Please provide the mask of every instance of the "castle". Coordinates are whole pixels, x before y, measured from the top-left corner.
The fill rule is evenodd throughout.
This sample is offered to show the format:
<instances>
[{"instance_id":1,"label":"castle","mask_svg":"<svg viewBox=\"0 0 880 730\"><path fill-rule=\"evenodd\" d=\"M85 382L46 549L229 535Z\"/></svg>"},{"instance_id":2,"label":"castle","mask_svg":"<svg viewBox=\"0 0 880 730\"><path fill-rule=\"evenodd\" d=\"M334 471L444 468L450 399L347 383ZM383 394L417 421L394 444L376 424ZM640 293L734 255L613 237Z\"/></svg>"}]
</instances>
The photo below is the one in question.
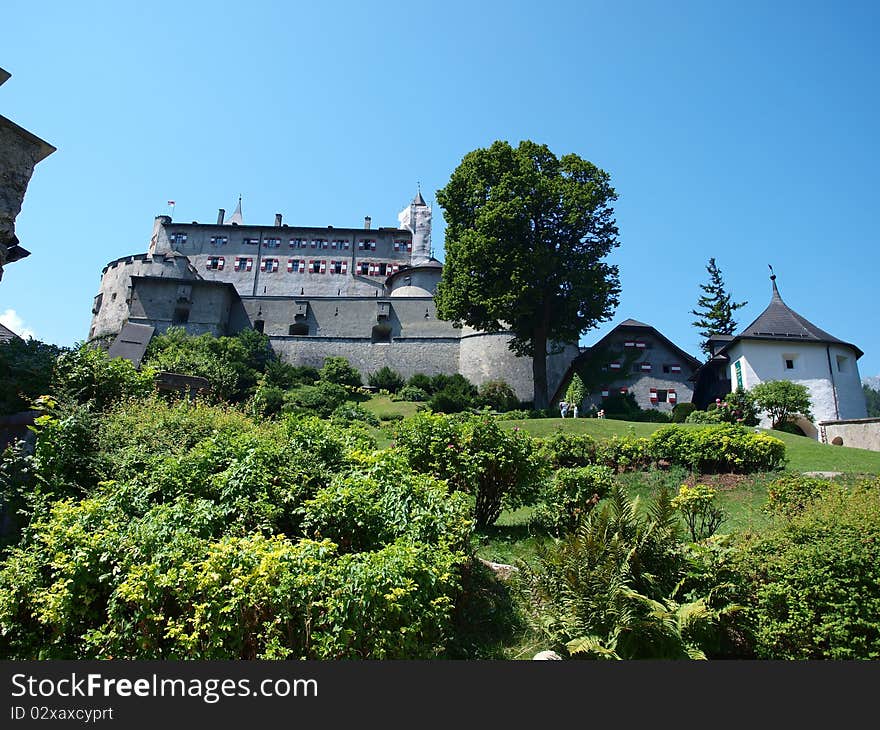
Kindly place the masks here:
<instances>
[{"instance_id":1,"label":"castle","mask_svg":"<svg viewBox=\"0 0 880 730\"><path fill-rule=\"evenodd\" d=\"M99 292L94 300L88 341L112 341L111 354L131 353L137 362L151 336L177 325L194 334L230 335L250 327L267 335L274 351L288 363L320 367L327 356L344 356L365 376L387 366L408 377L414 374L459 373L478 385L490 380L505 380L523 401L533 397L532 359L515 356L508 348L511 334L482 332L438 319L433 299L443 266L431 253L431 209L419 193L398 215L399 227L374 227L366 216L363 228L305 227L284 225L278 213L272 226L244 224L240 201L228 221L222 208L214 224L174 222L169 215L156 216L148 252L115 259L103 268ZM547 358L548 389L552 394L579 350L574 343Z\"/></svg>"}]
</instances>

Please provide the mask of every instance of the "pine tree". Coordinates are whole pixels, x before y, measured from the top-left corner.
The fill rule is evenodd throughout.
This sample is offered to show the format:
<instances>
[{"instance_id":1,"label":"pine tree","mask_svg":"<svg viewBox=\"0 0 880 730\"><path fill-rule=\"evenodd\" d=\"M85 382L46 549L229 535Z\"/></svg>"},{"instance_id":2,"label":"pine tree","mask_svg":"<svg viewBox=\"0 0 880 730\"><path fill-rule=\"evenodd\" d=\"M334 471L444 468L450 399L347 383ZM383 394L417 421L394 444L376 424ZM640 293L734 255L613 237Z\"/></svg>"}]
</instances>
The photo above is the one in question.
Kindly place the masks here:
<instances>
[{"instance_id":1,"label":"pine tree","mask_svg":"<svg viewBox=\"0 0 880 730\"><path fill-rule=\"evenodd\" d=\"M705 294L698 298L697 308L690 313L698 317L692 324L700 330L700 335L705 338L701 344L701 349L707 356L711 354L708 344L708 339L713 335L720 334L733 335L737 327L737 323L733 318L733 313L747 304L746 301L739 303L732 302L731 296L725 289L721 271L716 264L714 258L710 258L706 268L709 274L709 283L699 285Z\"/></svg>"}]
</instances>

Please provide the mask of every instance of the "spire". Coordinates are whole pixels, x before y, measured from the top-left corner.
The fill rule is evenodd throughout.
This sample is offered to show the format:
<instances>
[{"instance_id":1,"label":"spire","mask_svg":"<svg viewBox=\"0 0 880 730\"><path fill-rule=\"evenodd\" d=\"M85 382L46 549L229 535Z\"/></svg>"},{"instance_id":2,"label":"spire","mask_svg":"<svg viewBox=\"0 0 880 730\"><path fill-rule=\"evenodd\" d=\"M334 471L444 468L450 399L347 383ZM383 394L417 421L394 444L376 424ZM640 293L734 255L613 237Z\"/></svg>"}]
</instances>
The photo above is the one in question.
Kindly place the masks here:
<instances>
[{"instance_id":1,"label":"spire","mask_svg":"<svg viewBox=\"0 0 880 730\"><path fill-rule=\"evenodd\" d=\"M772 283L772 299L777 300L781 302L781 296L779 293L776 282L776 276L773 270L772 265L768 265L770 270L771 274L770 278Z\"/></svg>"},{"instance_id":2,"label":"spire","mask_svg":"<svg viewBox=\"0 0 880 730\"><path fill-rule=\"evenodd\" d=\"M230 217L227 223L230 224L234 224L243 225L243 221L241 205L242 198L240 194L237 205L233 213Z\"/></svg>"},{"instance_id":3,"label":"spire","mask_svg":"<svg viewBox=\"0 0 880 730\"><path fill-rule=\"evenodd\" d=\"M420 183L417 183L417 194L413 200L412 204L418 206L425 206L427 205L423 198L421 194L420 187Z\"/></svg>"}]
</instances>

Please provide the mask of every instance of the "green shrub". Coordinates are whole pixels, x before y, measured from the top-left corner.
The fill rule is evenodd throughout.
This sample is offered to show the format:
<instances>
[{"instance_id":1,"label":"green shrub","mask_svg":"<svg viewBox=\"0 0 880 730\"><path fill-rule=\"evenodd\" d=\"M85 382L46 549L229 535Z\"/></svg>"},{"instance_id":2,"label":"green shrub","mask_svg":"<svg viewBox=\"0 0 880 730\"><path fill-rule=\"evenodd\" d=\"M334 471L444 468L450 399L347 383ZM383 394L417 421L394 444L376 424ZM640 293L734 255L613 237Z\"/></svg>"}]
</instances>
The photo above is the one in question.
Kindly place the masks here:
<instances>
[{"instance_id":1,"label":"green shrub","mask_svg":"<svg viewBox=\"0 0 880 730\"><path fill-rule=\"evenodd\" d=\"M613 485L613 471L606 467L596 466L558 469L551 480L541 491L541 501L534 513L533 520L541 528L558 536L573 532L595 505L610 492Z\"/></svg>"},{"instance_id":2,"label":"green shrub","mask_svg":"<svg viewBox=\"0 0 880 730\"><path fill-rule=\"evenodd\" d=\"M327 418L340 406L348 400L349 394L345 387L331 382L322 380L313 386L301 386L288 392L286 396L285 412L296 413L312 414Z\"/></svg>"},{"instance_id":3,"label":"green shrub","mask_svg":"<svg viewBox=\"0 0 880 730\"><path fill-rule=\"evenodd\" d=\"M349 362L347 358L343 357L326 357L323 366L319 372L320 380L338 385L357 387L362 385L362 379L361 375Z\"/></svg>"},{"instance_id":4,"label":"green shrub","mask_svg":"<svg viewBox=\"0 0 880 730\"><path fill-rule=\"evenodd\" d=\"M684 423L709 424L714 424L721 423L721 418L716 407L716 409L703 411L701 410L695 410L688 414L685 419Z\"/></svg>"},{"instance_id":5,"label":"green shrub","mask_svg":"<svg viewBox=\"0 0 880 730\"><path fill-rule=\"evenodd\" d=\"M496 419L485 416L450 416L425 412L417 414L401 423L395 434L396 444L415 471L432 474L447 481L451 490L471 493L475 501L475 522L478 527L484 527L495 522L503 508L513 509L535 502L543 470L532 440L516 427L512 430L502 428Z\"/></svg>"},{"instance_id":6,"label":"green shrub","mask_svg":"<svg viewBox=\"0 0 880 730\"><path fill-rule=\"evenodd\" d=\"M717 412L722 422L738 424L746 426L754 426L759 423L758 408L753 393L744 389L740 389L727 395L720 403L716 400Z\"/></svg>"},{"instance_id":7,"label":"green shrub","mask_svg":"<svg viewBox=\"0 0 880 730\"><path fill-rule=\"evenodd\" d=\"M449 414L459 413L466 410L472 406L472 399L469 393L451 387L447 387L434 393L428 401L428 406L433 412Z\"/></svg>"},{"instance_id":8,"label":"green shrub","mask_svg":"<svg viewBox=\"0 0 880 730\"><path fill-rule=\"evenodd\" d=\"M500 420L525 420L531 418L531 412L526 410L517 409L508 411L497 414Z\"/></svg>"},{"instance_id":9,"label":"green shrub","mask_svg":"<svg viewBox=\"0 0 880 730\"><path fill-rule=\"evenodd\" d=\"M271 418L281 412L285 402L286 393L284 389L261 382L257 387L250 403L250 411L253 416L259 418Z\"/></svg>"},{"instance_id":10,"label":"green shrub","mask_svg":"<svg viewBox=\"0 0 880 730\"><path fill-rule=\"evenodd\" d=\"M593 437L587 434L579 434L562 431L557 431L551 435L536 441L539 448L539 455L546 460L552 469L557 469L567 467L583 467L596 463L597 442Z\"/></svg>"},{"instance_id":11,"label":"green shrub","mask_svg":"<svg viewBox=\"0 0 880 730\"><path fill-rule=\"evenodd\" d=\"M766 381L758 384L751 389L751 397L757 409L768 412L773 428L777 428L783 424L795 420L798 415L812 421L811 406L811 400L809 391L805 385L785 380L777 381Z\"/></svg>"},{"instance_id":12,"label":"green shrub","mask_svg":"<svg viewBox=\"0 0 880 730\"><path fill-rule=\"evenodd\" d=\"M790 519L777 521L773 526L745 546L739 570L748 578L747 614L755 637L755 652L760 659L880 659L880 496L880 484L875 480L850 489L837 486L805 504L802 510Z\"/></svg>"},{"instance_id":13,"label":"green shrub","mask_svg":"<svg viewBox=\"0 0 880 730\"><path fill-rule=\"evenodd\" d=\"M675 405L672 410L672 423L684 423L689 415L696 410L696 405L690 402L680 402Z\"/></svg>"},{"instance_id":14,"label":"green shrub","mask_svg":"<svg viewBox=\"0 0 880 730\"><path fill-rule=\"evenodd\" d=\"M62 403L75 404L88 404L93 410L102 411L127 398L145 397L154 391L155 371L148 366L139 372L130 361L120 358L110 358L105 351L81 344L78 348L61 353L56 360L51 383L52 395Z\"/></svg>"},{"instance_id":15,"label":"green shrub","mask_svg":"<svg viewBox=\"0 0 880 730\"><path fill-rule=\"evenodd\" d=\"M405 379L398 373L387 366L369 375L368 380L369 384L381 390L385 390L391 393L397 393L405 384Z\"/></svg>"},{"instance_id":16,"label":"green shrub","mask_svg":"<svg viewBox=\"0 0 880 730\"><path fill-rule=\"evenodd\" d=\"M318 369L310 366L294 366L278 359L271 359L266 365L264 383L285 390L293 388L299 385L312 385L321 378Z\"/></svg>"},{"instance_id":17,"label":"green shrub","mask_svg":"<svg viewBox=\"0 0 880 730\"><path fill-rule=\"evenodd\" d=\"M677 495L672 501L673 506L681 512L689 531L691 538L694 542L711 537L726 518L724 511L715 503L716 491L710 486L703 484L697 484L692 487L682 483Z\"/></svg>"},{"instance_id":18,"label":"green shrub","mask_svg":"<svg viewBox=\"0 0 880 730\"><path fill-rule=\"evenodd\" d=\"M833 489L835 484L831 481L795 473L783 476L770 483L767 488L768 499L765 508L767 513L791 517L801 512L812 502Z\"/></svg>"},{"instance_id":19,"label":"green shrub","mask_svg":"<svg viewBox=\"0 0 880 730\"><path fill-rule=\"evenodd\" d=\"M343 403L336 408L331 415L331 422L340 425L346 425L356 421L362 422L372 426L379 426L379 418L359 404L355 403Z\"/></svg>"},{"instance_id":20,"label":"green shrub","mask_svg":"<svg viewBox=\"0 0 880 730\"><path fill-rule=\"evenodd\" d=\"M410 385L406 385L398 391L392 400L400 401L421 402L427 401L429 397L428 393L421 388Z\"/></svg>"},{"instance_id":21,"label":"green shrub","mask_svg":"<svg viewBox=\"0 0 880 730\"><path fill-rule=\"evenodd\" d=\"M488 381L482 384L479 388L476 404L482 407L488 407L496 411L509 411L517 408L519 401L513 389L504 381L499 380L497 381Z\"/></svg>"},{"instance_id":22,"label":"green shrub","mask_svg":"<svg viewBox=\"0 0 880 730\"><path fill-rule=\"evenodd\" d=\"M536 560L520 564L520 576L515 582L523 611L531 629L542 637L544 645L573 657L625 659L658 659L703 658L717 631L718 615L701 596L683 604L675 594L686 569L675 525L677 521L669 492L663 489L646 514L615 485L604 503L590 512L577 530L559 542L541 547Z\"/></svg>"},{"instance_id":23,"label":"green shrub","mask_svg":"<svg viewBox=\"0 0 880 730\"><path fill-rule=\"evenodd\" d=\"M50 382L56 359L64 351L62 348L33 339L25 340L17 337L4 341L0 341L0 371L3 375L0 379L0 414L10 414L27 410L32 400L41 395L50 394Z\"/></svg>"},{"instance_id":24,"label":"green shrub","mask_svg":"<svg viewBox=\"0 0 880 730\"><path fill-rule=\"evenodd\" d=\"M662 426L649 437L649 451L655 460L664 460L704 473L772 471L782 468L785 462L785 443L765 434L753 432L739 426L723 424L699 429L686 429L677 425Z\"/></svg>"},{"instance_id":25,"label":"green shrub","mask_svg":"<svg viewBox=\"0 0 880 730\"><path fill-rule=\"evenodd\" d=\"M407 386L420 389L430 396L434 391L432 385L432 378L424 373L416 373L411 376L407 382Z\"/></svg>"},{"instance_id":26,"label":"green shrub","mask_svg":"<svg viewBox=\"0 0 880 730\"><path fill-rule=\"evenodd\" d=\"M632 470L643 470L649 467L653 461L651 453L649 439L632 436L614 436L597 442L596 448L595 463L606 466L620 472Z\"/></svg>"}]
</instances>

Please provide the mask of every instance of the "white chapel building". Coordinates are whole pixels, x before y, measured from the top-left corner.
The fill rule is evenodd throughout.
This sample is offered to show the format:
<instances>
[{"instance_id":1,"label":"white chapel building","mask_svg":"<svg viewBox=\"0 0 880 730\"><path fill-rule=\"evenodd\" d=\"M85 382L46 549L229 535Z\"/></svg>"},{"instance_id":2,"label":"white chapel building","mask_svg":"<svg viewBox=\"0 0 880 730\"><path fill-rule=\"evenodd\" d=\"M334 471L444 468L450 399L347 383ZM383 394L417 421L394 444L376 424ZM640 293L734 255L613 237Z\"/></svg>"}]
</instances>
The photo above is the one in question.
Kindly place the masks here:
<instances>
[{"instance_id":1,"label":"white chapel building","mask_svg":"<svg viewBox=\"0 0 880 730\"><path fill-rule=\"evenodd\" d=\"M864 354L857 346L843 341L822 330L791 309L780 297L775 274L771 276L772 294L770 304L758 318L716 352L728 361L731 390L750 389L763 381L786 380L805 385L809 391L814 424L802 419L797 424L807 436L817 437L818 431L815 424L824 421L835 421L867 418L867 410L857 360ZM765 418L761 426L770 427L769 419Z\"/></svg>"}]
</instances>

